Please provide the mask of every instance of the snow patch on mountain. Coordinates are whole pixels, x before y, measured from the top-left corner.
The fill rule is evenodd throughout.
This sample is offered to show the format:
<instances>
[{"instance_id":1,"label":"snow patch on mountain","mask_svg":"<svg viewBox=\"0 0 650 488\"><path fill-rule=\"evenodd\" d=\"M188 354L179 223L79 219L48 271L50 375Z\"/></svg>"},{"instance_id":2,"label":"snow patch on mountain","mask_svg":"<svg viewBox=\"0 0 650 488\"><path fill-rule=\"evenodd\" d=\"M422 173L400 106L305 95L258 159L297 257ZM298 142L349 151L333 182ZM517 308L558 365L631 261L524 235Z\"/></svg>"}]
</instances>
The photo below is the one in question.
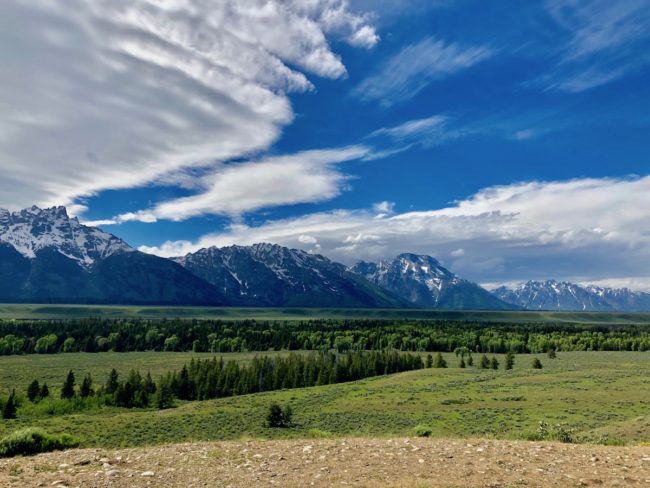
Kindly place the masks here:
<instances>
[{"instance_id":1,"label":"snow patch on mountain","mask_svg":"<svg viewBox=\"0 0 650 488\"><path fill-rule=\"evenodd\" d=\"M502 300L529 310L587 311L650 311L650 294L625 288L617 289L589 285L585 286L569 282L552 280L540 281L531 280L512 287L502 286L495 289L491 292Z\"/></svg>"},{"instance_id":2,"label":"snow patch on mountain","mask_svg":"<svg viewBox=\"0 0 650 488\"><path fill-rule=\"evenodd\" d=\"M35 258L38 252L47 248L53 248L67 257L76 261L82 266L86 267L90 266L97 260L105 258L119 252L129 252L133 250L130 246L120 239L97 228L87 226L80 224L77 218L70 218L67 213L66 208L61 206L44 209L34 206L15 212L11 212L5 209L0 209L0 242L10 245L26 258Z\"/></svg>"},{"instance_id":3,"label":"snow patch on mountain","mask_svg":"<svg viewBox=\"0 0 650 488\"><path fill-rule=\"evenodd\" d=\"M397 295L418 306L428 308L471 309L507 309L509 306L492 296L485 290L476 284L461 278L442 266L436 259L427 255L418 255L410 253L404 253L391 260L382 260L376 263L361 261L349 269L353 272L359 274L373 283Z\"/></svg>"}]
</instances>

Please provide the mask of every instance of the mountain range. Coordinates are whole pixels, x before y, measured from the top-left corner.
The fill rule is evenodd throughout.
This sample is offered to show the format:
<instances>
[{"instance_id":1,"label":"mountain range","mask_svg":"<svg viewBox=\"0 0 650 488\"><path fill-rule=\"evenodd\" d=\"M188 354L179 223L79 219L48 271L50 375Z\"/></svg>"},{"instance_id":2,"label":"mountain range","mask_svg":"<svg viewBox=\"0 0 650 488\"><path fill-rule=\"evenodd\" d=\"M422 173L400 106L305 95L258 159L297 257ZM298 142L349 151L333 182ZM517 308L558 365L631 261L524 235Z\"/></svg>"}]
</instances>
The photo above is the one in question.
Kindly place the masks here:
<instances>
[{"instance_id":1,"label":"mountain range","mask_svg":"<svg viewBox=\"0 0 650 488\"><path fill-rule=\"evenodd\" d=\"M376 263L360 261L350 269L378 286L388 290L419 308L460 309L471 309L478 310L485 309L506 310L520 307L503 301L476 284L461 278L445 268L435 259L430 256L407 253L403 253L391 260L383 260Z\"/></svg>"},{"instance_id":2,"label":"mountain range","mask_svg":"<svg viewBox=\"0 0 650 488\"><path fill-rule=\"evenodd\" d=\"M370 307L389 308L409 306L408 302L349 271L344 265L333 262L320 255L267 243L248 246L211 247L173 260L215 287L229 299L231 304L243 306L269 306Z\"/></svg>"},{"instance_id":3,"label":"mountain range","mask_svg":"<svg viewBox=\"0 0 650 488\"><path fill-rule=\"evenodd\" d=\"M619 290L553 282L529 282L512 289L504 287L489 292L475 283L455 275L431 256L403 253L393 259L376 262L359 262L350 268L320 255L267 243L244 246L212 247L182 256L168 259L146 254L134 249L121 239L100 229L81 224L78 219L69 217L64 206L45 209L33 207L15 212L0 209L0 302L131 304L212 305L276 307L356 307L384 308L409 307L442 309L547 310L650 310L650 294L623 289Z\"/></svg>"},{"instance_id":4,"label":"mountain range","mask_svg":"<svg viewBox=\"0 0 650 488\"><path fill-rule=\"evenodd\" d=\"M585 286L573 283L549 280L545 281L529 281L512 288L503 286L491 291L495 296L504 301L528 310L588 311L650 311L650 294L624 288L616 289L589 285Z\"/></svg>"},{"instance_id":5,"label":"mountain range","mask_svg":"<svg viewBox=\"0 0 650 488\"><path fill-rule=\"evenodd\" d=\"M211 286L173 261L137 251L115 236L96 228L83 225L75 218L70 219L64 207L41 209L33 207L17 212L0 211L0 302L74 303L226 304L226 298Z\"/></svg>"}]
</instances>

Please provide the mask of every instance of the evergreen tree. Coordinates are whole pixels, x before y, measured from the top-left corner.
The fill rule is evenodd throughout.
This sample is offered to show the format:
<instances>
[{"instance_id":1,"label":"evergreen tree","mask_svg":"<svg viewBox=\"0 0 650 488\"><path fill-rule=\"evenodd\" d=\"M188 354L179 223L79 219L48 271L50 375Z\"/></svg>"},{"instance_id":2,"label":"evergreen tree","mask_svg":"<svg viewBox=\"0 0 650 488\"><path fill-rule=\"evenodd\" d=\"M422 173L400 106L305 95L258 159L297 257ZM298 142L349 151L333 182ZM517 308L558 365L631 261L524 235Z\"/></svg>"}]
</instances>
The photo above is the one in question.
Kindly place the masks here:
<instances>
[{"instance_id":1,"label":"evergreen tree","mask_svg":"<svg viewBox=\"0 0 650 488\"><path fill-rule=\"evenodd\" d=\"M164 377L161 377L157 387L156 403L157 409L165 409L173 407L173 393L171 383L171 379L168 375Z\"/></svg>"},{"instance_id":2,"label":"evergreen tree","mask_svg":"<svg viewBox=\"0 0 650 488\"><path fill-rule=\"evenodd\" d=\"M480 365L479 363L480 369L488 369L490 366L490 362L486 355L484 354L483 354L480 360Z\"/></svg>"},{"instance_id":3,"label":"evergreen tree","mask_svg":"<svg viewBox=\"0 0 650 488\"><path fill-rule=\"evenodd\" d=\"M447 368L447 364L445 360L440 352L438 352L435 358L433 366L435 368Z\"/></svg>"},{"instance_id":4,"label":"evergreen tree","mask_svg":"<svg viewBox=\"0 0 650 488\"><path fill-rule=\"evenodd\" d=\"M467 362L468 366L472 367L474 364L473 358L471 352L470 352L468 356L468 360Z\"/></svg>"},{"instance_id":5,"label":"evergreen tree","mask_svg":"<svg viewBox=\"0 0 650 488\"><path fill-rule=\"evenodd\" d=\"M49 397L50 394L48 385L46 384L48 383L43 383L42 385L38 396L42 399Z\"/></svg>"},{"instance_id":6,"label":"evergreen tree","mask_svg":"<svg viewBox=\"0 0 650 488\"><path fill-rule=\"evenodd\" d=\"M90 373L87 373L84 377L84 378L80 387L79 393L81 397L85 398L90 396L94 394L94 392L92 386L92 379Z\"/></svg>"},{"instance_id":7,"label":"evergreen tree","mask_svg":"<svg viewBox=\"0 0 650 488\"><path fill-rule=\"evenodd\" d=\"M466 364L463 358L461 357L459 364L459 367L462 368L466 368Z\"/></svg>"},{"instance_id":8,"label":"evergreen tree","mask_svg":"<svg viewBox=\"0 0 650 488\"><path fill-rule=\"evenodd\" d=\"M109 374L109 376L105 388L105 392L110 395L113 395L118 388L119 378L117 371L113 368Z\"/></svg>"},{"instance_id":9,"label":"evergreen tree","mask_svg":"<svg viewBox=\"0 0 650 488\"><path fill-rule=\"evenodd\" d=\"M70 399L74 397L75 393L74 386L75 388L75 378L74 374L72 370L70 370L62 387L61 392L61 399Z\"/></svg>"},{"instance_id":10,"label":"evergreen tree","mask_svg":"<svg viewBox=\"0 0 650 488\"><path fill-rule=\"evenodd\" d=\"M16 419L16 414L17 408L15 396L15 390L12 391L7 400L4 406L2 413L2 418L6 420L12 419Z\"/></svg>"},{"instance_id":11,"label":"evergreen tree","mask_svg":"<svg viewBox=\"0 0 650 488\"><path fill-rule=\"evenodd\" d=\"M507 353L505 361L505 369L508 370L512 370L514 366L515 355L511 352L511 351Z\"/></svg>"},{"instance_id":12,"label":"evergreen tree","mask_svg":"<svg viewBox=\"0 0 650 488\"><path fill-rule=\"evenodd\" d=\"M41 389L38 380L34 379L29 385L27 389L27 395L28 399L32 402L36 402L38 398Z\"/></svg>"},{"instance_id":13,"label":"evergreen tree","mask_svg":"<svg viewBox=\"0 0 650 488\"><path fill-rule=\"evenodd\" d=\"M542 369L543 366L542 365L541 361L537 358L535 358L532 362L532 368L535 369Z\"/></svg>"},{"instance_id":14,"label":"evergreen tree","mask_svg":"<svg viewBox=\"0 0 650 488\"><path fill-rule=\"evenodd\" d=\"M143 389L145 390L147 394L152 395L156 392L156 386L151 376L150 372L147 372L147 375L143 383Z\"/></svg>"},{"instance_id":15,"label":"evergreen tree","mask_svg":"<svg viewBox=\"0 0 650 488\"><path fill-rule=\"evenodd\" d=\"M427 354L426 361L426 368L432 368L433 364L433 357L431 354Z\"/></svg>"},{"instance_id":16,"label":"evergreen tree","mask_svg":"<svg viewBox=\"0 0 650 488\"><path fill-rule=\"evenodd\" d=\"M557 351L553 348L549 350L547 356L551 359L555 359L557 357L556 352Z\"/></svg>"},{"instance_id":17,"label":"evergreen tree","mask_svg":"<svg viewBox=\"0 0 650 488\"><path fill-rule=\"evenodd\" d=\"M193 400L192 389L192 385L190 380L188 368L184 365L178 377L176 384L175 393L176 397L182 400ZM234 377L233 382L234 384Z\"/></svg>"},{"instance_id":18,"label":"evergreen tree","mask_svg":"<svg viewBox=\"0 0 650 488\"><path fill-rule=\"evenodd\" d=\"M490 361L490 368L496 370L499 368L499 363L496 357L497 356L493 356Z\"/></svg>"}]
</instances>

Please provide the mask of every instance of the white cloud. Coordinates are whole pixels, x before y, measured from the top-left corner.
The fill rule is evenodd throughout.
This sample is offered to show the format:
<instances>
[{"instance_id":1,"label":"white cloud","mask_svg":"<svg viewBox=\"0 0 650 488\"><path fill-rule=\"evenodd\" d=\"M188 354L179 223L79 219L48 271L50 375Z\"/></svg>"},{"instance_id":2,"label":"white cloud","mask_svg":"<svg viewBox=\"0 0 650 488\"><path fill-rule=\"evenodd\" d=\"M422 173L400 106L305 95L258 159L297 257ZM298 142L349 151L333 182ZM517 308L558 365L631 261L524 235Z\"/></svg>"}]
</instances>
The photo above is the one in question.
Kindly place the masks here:
<instances>
[{"instance_id":1,"label":"white cloud","mask_svg":"<svg viewBox=\"0 0 650 488\"><path fill-rule=\"evenodd\" d=\"M115 218L116 223L134 220L145 222L154 222L160 219L179 221L200 215L217 214L239 217L243 213L274 206L323 201L338 196L347 178L334 163L362 158L369 151L360 145L347 148L339 149L305 151L294 155L272 157L259 161L223 165L199 179L204 191L191 196L164 201L150 209L123 214Z\"/></svg>"},{"instance_id":2,"label":"white cloud","mask_svg":"<svg viewBox=\"0 0 650 488\"><path fill-rule=\"evenodd\" d=\"M454 271L480 282L501 282L554 277L586 281L602 279L627 279L650 276L650 176L642 178L612 179L581 179L558 182L530 182L487 188L450 207L431 211L402 213L378 219L374 211L365 210L322 212L289 219L267 222L260 226L233 225L223 232L205 235L196 242L168 242L156 247L146 247L142 250L168 256L181 254L212 245L249 244L268 241L301 248L300 235L314 236L326 256L349 263L359 259L378 259L406 251L426 253L442 258L453 255Z\"/></svg>"},{"instance_id":3,"label":"white cloud","mask_svg":"<svg viewBox=\"0 0 650 488\"><path fill-rule=\"evenodd\" d=\"M516 131L512 137L516 140L526 140L531 139L538 135L538 131L537 131L533 129L525 129L517 131Z\"/></svg>"},{"instance_id":4,"label":"white cloud","mask_svg":"<svg viewBox=\"0 0 650 488\"><path fill-rule=\"evenodd\" d=\"M415 136L420 136L423 134L427 134L440 129L444 126L448 119L447 117L439 115L435 115L427 118L410 120L397 126L385 128L381 128L371 133L369 137L388 137L396 139L400 139L409 138Z\"/></svg>"},{"instance_id":5,"label":"white cloud","mask_svg":"<svg viewBox=\"0 0 650 488\"><path fill-rule=\"evenodd\" d=\"M298 237L298 241L303 244L315 244L318 242L316 238L312 236L306 235L301 235Z\"/></svg>"},{"instance_id":6,"label":"white cloud","mask_svg":"<svg viewBox=\"0 0 650 488\"><path fill-rule=\"evenodd\" d=\"M376 202L378 203L373 204L373 208L374 212L376 212L378 217L382 217L393 213L395 204L396 203L389 201Z\"/></svg>"},{"instance_id":7,"label":"white cloud","mask_svg":"<svg viewBox=\"0 0 650 488\"><path fill-rule=\"evenodd\" d=\"M354 94L362 100L370 101L377 100L386 105L408 100L412 98L433 81L445 78L470 67L492 56L493 52L490 48L484 46L476 47L467 47L452 43L447 44L443 41L432 38L426 38L418 43L404 47L401 51L386 61L381 67L378 72L362 81L354 90Z\"/></svg>"},{"instance_id":8,"label":"white cloud","mask_svg":"<svg viewBox=\"0 0 650 488\"><path fill-rule=\"evenodd\" d=\"M644 65L650 63L650 56L647 43L650 38L648 27L650 20L650 4L645 0L549 0L546 6L552 18L569 34L569 39L562 51L558 65L555 71L545 76L541 81L551 88L572 92L579 92L602 85L622 77Z\"/></svg>"},{"instance_id":9,"label":"white cloud","mask_svg":"<svg viewBox=\"0 0 650 488\"><path fill-rule=\"evenodd\" d=\"M460 128L451 126L452 118L442 115L434 115L426 118L409 120L396 126L384 127L376 130L367 136L377 147L366 156L365 160L373 160L387 157L410 149L414 147L428 147L442 144L486 130L479 122Z\"/></svg>"},{"instance_id":10,"label":"white cloud","mask_svg":"<svg viewBox=\"0 0 650 488\"><path fill-rule=\"evenodd\" d=\"M206 168L223 161L249 156L269 147L294 117L287 92L312 90L307 74L335 79L347 76L341 58L331 50L328 38L336 38L360 47L371 47L379 40L364 14L351 13L345 0L235 0L213 2L208 0L110 0L99 2L80 0L10 0L3 3L0 30L0 63L2 70L0 89L0 151L1 155L0 206L18 208L30 205L68 204L106 189L124 189L162 181L188 168Z\"/></svg>"}]
</instances>

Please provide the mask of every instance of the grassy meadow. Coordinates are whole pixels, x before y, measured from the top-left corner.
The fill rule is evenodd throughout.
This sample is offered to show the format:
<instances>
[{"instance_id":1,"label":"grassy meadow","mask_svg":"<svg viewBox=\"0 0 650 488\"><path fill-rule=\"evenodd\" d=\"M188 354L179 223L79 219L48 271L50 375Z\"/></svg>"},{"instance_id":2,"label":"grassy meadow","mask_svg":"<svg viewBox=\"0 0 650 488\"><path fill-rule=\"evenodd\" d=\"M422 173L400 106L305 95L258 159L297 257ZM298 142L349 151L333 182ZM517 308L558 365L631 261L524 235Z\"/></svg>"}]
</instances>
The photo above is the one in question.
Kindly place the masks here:
<instances>
[{"instance_id":1,"label":"grassy meadow","mask_svg":"<svg viewBox=\"0 0 650 488\"><path fill-rule=\"evenodd\" d=\"M197 307L128 306L66 305L50 304L0 304L0 319L64 319L94 317L111 318L134 318L153 319L170 318L242 320L248 319L263 320L340 319L435 320L469 321L501 323L523 323L527 322L542 323L607 324L650 324L650 313L518 311L473 311L417 309L363 309L341 308L273 308Z\"/></svg>"},{"instance_id":2,"label":"grassy meadow","mask_svg":"<svg viewBox=\"0 0 650 488\"><path fill-rule=\"evenodd\" d=\"M514 370L481 370L469 367L461 370L453 353L443 354L449 365L447 369L427 369L339 384L185 403L176 400L176 407L168 410L127 410L108 407L96 411L57 416L30 416L19 413L18 419L0 422L0 436L24 426L39 426L51 433L69 433L80 439L82 446L120 447L189 441L247 438L342 436L410 436L418 425L425 425L433 436L508 438L525 438L537 432L540 420L552 426L560 424L579 442L639 444L650 441L650 352L559 352L555 360L543 355L516 355ZM155 375L178 367L195 355L188 353L72 353L52 356L17 356L0 358L0 376L4 386L24 387L26 378L47 379L56 394L66 371L71 368L80 376L87 371L93 372L99 383L108 368L149 370ZM288 429L268 429L263 423L269 405L274 402L293 407L295 427ZM544 367L540 371L530 368L533 357L539 357ZM223 355L247 361L252 353ZM502 366L505 358L498 354Z\"/></svg>"}]
</instances>

